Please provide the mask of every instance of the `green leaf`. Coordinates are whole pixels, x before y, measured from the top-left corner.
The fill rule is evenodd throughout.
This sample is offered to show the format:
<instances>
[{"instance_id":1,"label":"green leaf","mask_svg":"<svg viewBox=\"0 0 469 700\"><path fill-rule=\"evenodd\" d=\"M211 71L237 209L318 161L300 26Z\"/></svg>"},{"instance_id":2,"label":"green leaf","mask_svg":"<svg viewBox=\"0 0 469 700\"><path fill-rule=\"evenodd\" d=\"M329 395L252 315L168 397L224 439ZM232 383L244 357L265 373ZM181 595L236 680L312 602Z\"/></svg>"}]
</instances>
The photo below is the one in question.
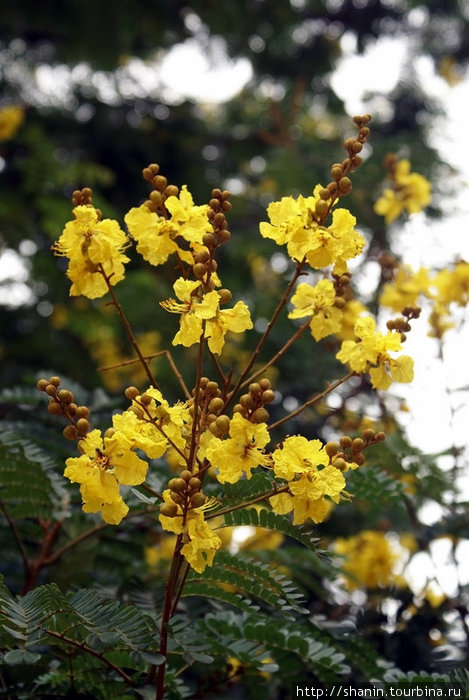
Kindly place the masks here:
<instances>
[{"instance_id":1,"label":"green leaf","mask_svg":"<svg viewBox=\"0 0 469 700\"><path fill-rule=\"evenodd\" d=\"M248 525L256 527L262 527L280 532L296 540L311 550L315 551L318 539L312 536L312 532L310 526L294 526L287 517L264 509L258 510L254 508L246 508L224 514L225 526L235 526Z\"/></svg>"}]
</instances>

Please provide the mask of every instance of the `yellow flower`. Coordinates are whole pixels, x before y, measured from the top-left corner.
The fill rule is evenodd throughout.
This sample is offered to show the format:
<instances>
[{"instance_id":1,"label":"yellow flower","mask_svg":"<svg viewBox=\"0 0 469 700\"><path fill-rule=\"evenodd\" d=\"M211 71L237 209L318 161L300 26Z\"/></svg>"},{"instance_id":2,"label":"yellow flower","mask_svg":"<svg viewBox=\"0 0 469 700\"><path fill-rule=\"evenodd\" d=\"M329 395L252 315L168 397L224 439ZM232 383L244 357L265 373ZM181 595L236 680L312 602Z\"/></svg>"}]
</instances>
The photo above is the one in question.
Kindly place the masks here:
<instances>
[{"instance_id":1,"label":"yellow flower","mask_svg":"<svg viewBox=\"0 0 469 700\"><path fill-rule=\"evenodd\" d=\"M157 459L164 455L170 446L169 440L183 452L186 444L184 435L186 426L190 421L190 415L187 405L179 402L172 406L164 399L160 391L154 387L150 387L143 393L152 400L145 405L145 413L140 406L141 395L137 396L133 403L133 408L137 411L138 415L131 409L119 415L113 417L113 426L131 440L136 448L143 450L150 459Z\"/></svg>"},{"instance_id":2,"label":"yellow flower","mask_svg":"<svg viewBox=\"0 0 469 700\"><path fill-rule=\"evenodd\" d=\"M108 219L100 220L98 212L94 207L87 205L79 205L72 210L76 220L68 222L60 238L52 247L56 255L68 257L70 261L68 266L67 275L73 283L70 292L70 296L83 295L91 299L103 296L108 290L107 284L100 272L100 266L109 279L111 285L115 285L124 278L125 273L124 264L130 259L122 253L128 245L128 239L116 221Z\"/></svg>"},{"instance_id":3,"label":"yellow flower","mask_svg":"<svg viewBox=\"0 0 469 700\"><path fill-rule=\"evenodd\" d=\"M24 119L24 109L18 106L9 106L0 108L0 142L12 139L21 125Z\"/></svg>"},{"instance_id":4,"label":"yellow flower","mask_svg":"<svg viewBox=\"0 0 469 700\"><path fill-rule=\"evenodd\" d=\"M324 497L327 496L335 502L339 501L345 487L345 480L341 471L329 464L329 458L320 440L309 440L302 436L290 436L285 439L281 448L276 449L271 456L275 475L288 481L289 493L283 493L270 499L274 511L283 514L294 510L294 524L301 524L309 517L315 522L321 522L329 513L331 506ZM322 470L317 468L323 466Z\"/></svg>"},{"instance_id":5,"label":"yellow flower","mask_svg":"<svg viewBox=\"0 0 469 700\"><path fill-rule=\"evenodd\" d=\"M156 266L164 263L172 253L177 253L181 259L189 264L193 264L193 257L191 252L181 247L176 239L180 236L194 246L201 245L204 234L213 230L207 217L208 205L194 206L192 195L184 184L178 197L170 196L165 202L165 207L172 217L168 218L151 211L145 203L137 208L133 208L125 215L125 221L132 236L137 242L137 250L145 260Z\"/></svg>"},{"instance_id":6,"label":"yellow flower","mask_svg":"<svg viewBox=\"0 0 469 700\"><path fill-rule=\"evenodd\" d=\"M431 185L421 174L410 172L411 164L407 159L399 160L392 174L393 182L393 189L385 189L383 193L374 205L374 211L378 214L384 216L387 224L391 224L404 210L411 214L419 212L429 204L431 200Z\"/></svg>"},{"instance_id":7,"label":"yellow flower","mask_svg":"<svg viewBox=\"0 0 469 700\"><path fill-rule=\"evenodd\" d=\"M183 534L184 543L181 552L193 569L199 573L203 572L207 565L211 566L216 552L222 545L220 538L213 531L205 520L204 515L204 507L188 509L185 520L184 521L181 506L177 504L177 514L171 517L160 514L159 519L162 526L165 530L178 534ZM169 489L162 492L164 502L174 505Z\"/></svg>"},{"instance_id":8,"label":"yellow flower","mask_svg":"<svg viewBox=\"0 0 469 700\"><path fill-rule=\"evenodd\" d=\"M210 350L215 354L221 353L225 343L225 335L227 331L241 333L254 327L251 319L249 310L244 302L238 301L233 308L229 309L219 310L215 318L207 320L206 329L206 334L208 338L208 345Z\"/></svg>"},{"instance_id":9,"label":"yellow flower","mask_svg":"<svg viewBox=\"0 0 469 700\"><path fill-rule=\"evenodd\" d=\"M80 483L80 490L83 502L83 511L89 513L101 511L103 519L110 524L118 524L127 513L128 508L123 501L120 494L119 485L136 485L141 483L145 480L148 464L142 460L131 450L133 446L130 440L120 432L116 432L110 437L102 437L100 430L93 430L78 444L79 450L83 453L80 457L67 459L64 475L73 482Z\"/></svg>"},{"instance_id":10,"label":"yellow flower","mask_svg":"<svg viewBox=\"0 0 469 700\"><path fill-rule=\"evenodd\" d=\"M261 451L270 440L269 432L265 423L255 424L250 422L239 414L235 413L230 423L229 438L224 440L217 438L211 440L206 450L206 457L218 471L216 476L219 482L235 483L245 474L249 480L252 469L266 462L266 457Z\"/></svg>"},{"instance_id":11,"label":"yellow flower","mask_svg":"<svg viewBox=\"0 0 469 700\"><path fill-rule=\"evenodd\" d=\"M390 308L397 312L401 312L406 306L416 306L420 295L428 293L430 282L427 268L420 268L416 273L408 266L400 266L396 276L392 282L385 284L379 302L381 306L385 306Z\"/></svg>"},{"instance_id":12,"label":"yellow flower","mask_svg":"<svg viewBox=\"0 0 469 700\"><path fill-rule=\"evenodd\" d=\"M313 337L318 341L326 336L339 331L341 327L342 312L334 305L336 297L333 283L329 280L325 279L320 281L315 287L304 283L299 284L293 297L292 302L295 308L289 314L289 318L293 319L302 318L306 316L312 316L310 326Z\"/></svg>"},{"instance_id":13,"label":"yellow flower","mask_svg":"<svg viewBox=\"0 0 469 700\"><path fill-rule=\"evenodd\" d=\"M346 340L342 342L341 349L336 356L342 363L347 363L352 371L359 373L369 372L372 387L387 390L393 381L405 383L413 381L413 359L405 355L395 359L389 355L389 351L398 351L402 349L400 334L389 331L384 335L376 329L375 320L370 316L359 318L355 326L355 333L358 340Z\"/></svg>"},{"instance_id":14,"label":"yellow flower","mask_svg":"<svg viewBox=\"0 0 469 700\"><path fill-rule=\"evenodd\" d=\"M352 299L347 301L345 305L341 310L341 327L336 334L340 340L350 340L356 338L355 331L355 325L359 317L369 312L362 302L356 299Z\"/></svg>"},{"instance_id":15,"label":"yellow flower","mask_svg":"<svg viewBox=\"0 0 469 700\"><path fill-rule=\"evenodd\" d=\"M262 236L273 239L280 245L286 244L289 255L294 260L301 261L304 257L313 268L321 268L334 264L334 271L338 274L342 274L347 270L346 261L358 255L363 249L365 242L363 236L354 230L356 219L346 209L338 209L333 212L331 225L327 227L319 224L313 216L321 187L317 186L312 197L304 198L300 195L296 200L292 197L285 197L279 202L272 202L268 207L268 213L271 223L264 222L260 223L260 232Z\"/></svg>"},{"instance_id":16,"label":"yellow flower","mask_svg":"<svg viewBox=\"0 0 469 700\"><path fill-rule=\"evenodd\" d=\"M187 347L199 342L203 332L203 321L206 321L206 334L210 350L218 354L222 351L225 341L225 335L227 331L242 332L253 327L248 308L244 302L239 301L232 309L219 310L220 297L217 291L211 291L204 295L200 281L192 281L179 278L173 286L175 292L180 302L170 299L160 303L168 312L181 314L180 329L172 340L173 345L181 344Z\"/></svg>"},{"instance_id":17,"label":"yellow flower","mask_svg":"<svg viewBox=\"0 0 469 700\"><path fill-rule=\"evenodd\" d=\"M364 530L357 535L349 538L338 538L335 542L335 549L337 553L345 557L343 568L346 575L346 584L348 589L353 590L361 586L368 588L376 588L380 586L398 585L401 581L400 577L396 575L395 570L396 564L399 558L399 554L383 533L369 530Z\"/></svg>"}]
</instances>

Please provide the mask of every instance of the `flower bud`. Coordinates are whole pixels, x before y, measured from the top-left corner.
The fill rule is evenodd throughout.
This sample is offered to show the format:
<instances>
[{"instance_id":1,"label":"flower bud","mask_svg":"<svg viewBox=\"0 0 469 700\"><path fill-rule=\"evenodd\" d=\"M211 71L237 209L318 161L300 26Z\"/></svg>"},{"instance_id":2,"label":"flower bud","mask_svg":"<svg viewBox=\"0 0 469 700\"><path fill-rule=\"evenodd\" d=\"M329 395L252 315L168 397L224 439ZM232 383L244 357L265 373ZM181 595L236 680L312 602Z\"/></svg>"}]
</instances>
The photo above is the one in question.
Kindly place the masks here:
<instances>
[{"instance_id":1,"label":"flower bud","mask_svg":"<svg viewBox=\"0 0 469 700\"><path fill-rule=\"evenodd\" d=\"M40 379L37 383L37 389L41 391L45 391L46 388L49 383L46 379Z\"/></svg>"},{"instance_id":2,"label":"flower bud","mask_svg":"<svg viewBox=\"0 0 469 700\"><path fill-rule=\"evenodd\" d=\"M265 403L269 403L275 400L275 393L272 389L268 389L262 392L262 401Z\"/></svg>"},{"instance_id":3,"label":"flower bud","mask_svg":"<svg viewBox=\"0 0 469 700\"><path fill-rule=\"evenodd\" d=\"M205 388L206 392L210 394L216 394L219 388L218 385L219 384L215 381L208 381Z\"/></svg>"},{"instance_id":4,"label":"flower bud","mask_svg":"<svg viewBox=\"0 0 469 700\"><path fill-rule=\"evenodd\" d=\"M347 465L346 461L342 458L336 458L332 463L333 466L341 471L342 471L346 470L347 466Z\"/></svg>"},{"instance_id":5,"label":"flower bud","mask_svg":"<svg viewBox=\"0 0 469 700\"><path fill-rule=\"evenodd\" d=\"M76 427L80 433L85 434L89 431L90 427L90 425L89 421L85 418L81 418L76 422Z\"/></svg>"},{"instance_id":6,"label":"flower bud","mask_svg":"<svg viewBox=\"0 0 469 700\"><path fill-rule=\"evenodd\" d=\"M386 435L384 431L381 431L376 434L376 439L379 441L383 441L386 439Z\"/></svg>"},{"instance_id":7,"label":"flower bud","mask_svg":"<svg viewBox=\"0 0 469 700\"><path fill-rule=\"evenodd\" d=\"M326 443L325 448L326 452L329 457L334 457L338 452L338 446L337 442L336 442L331 441Z\"/></svg>"},{"instance_id":8,"label":"flower bud","mask_svg":"<svg viewBox=\"0 0 469 700\"><path fill-rule=\"evenodd\" d=\"M193 477L192 472L186 469L181 472L180 477L181 478L185 480L187 482Z\"/></svg>"},{"instance_id":9,"label":"flower bud","mask_svg":"<svg viewBox=\"0 0 469 700\"><path fill-rule=\"evenodd\" d=\"M201 481L197 477L193 477L189 480L188 484L191 491L199 491L201 487Z\"/></svg>"},{"instance_id":10,"label":"flower bud","mask_svg":"<svg viewBox=\"0 0 469 700\"><path fill-rule=\"evenodd\" d=\"M344 436L340 438L340 444L343 449L346 449L351 447L352 445L352 439L348 436Z\"/></svg>"},{"instance_id":11,"label":"flower bud","mask_svg":"<svg viewBox=\"0 0 469 700\"><path fill-rule=\"evenodd\" d=\"M219 397L214 397L210 402L208 408L211 413L217 413L220 411L224 404L223 400Z\"/></svg>"},{"instance_id":12,"label":"flower bud","mask_svg":"<svg viewBox=\"0 0 469 700\"><path fill-rule=\"evenodd\" d=\"M78 406L75 411L75 414L77 418L86 418L88 417L90 412L88 407L84 406Z\"/></svg>"},{"instance_id":13,"label":"flower bud","mask_svg":"<svg viewBox=\"0 0 469 700\"><path fill-rule=\"evenodd\" d=\"M251 422L254 423L258 424L262 423L267 422L270 416L268 412L265 408L261 407L260 407L253 412L250 418Z\"/></svg>"},{"instance_id":14,"label":"flower bud","mask_svg":"<svg viewBox=\"0 0 469 700\"><path fill-rule=\"evenodd\" d=\"M130 386L126 388L124 393L126 397L130 400L133 400L138 396L139 392L137 388L133 386Z\"/></svg>"},{"instance_id":15,"label":"flower bud","mask_svg":"<svg viewBox=\"0 0 469 700\"><path fill-rule=\"evenodd\" d=\"M270 379L264 378L260 380L259 383L260 388L264 391L268 389L270 389L271 385Z\"/></svg>"},{"instance_id":16,"label":"flower bud","mask_svg":"<svg viewBox=\"0 0 469 700\"><path fill-rule=\"evenodd\" d=\"M51 384L57 387L60 385L61 381L60 377L56 376L53 376L49 378L49 384Z\"/></svg>"},{"instance_id":17,"label":"flower bud","mask_svg":"<svg viewBox=\"0 0 469 700\"><path fill-rule=\"evenodd\" d=\"M224 414L217 417L215 423L219 433L222 435L226 434L229 430L230 426L230 417Z\"/></svg>"},{"instance_id":18,"label":"flower bud","mask_svg":"<svg viewBox=\"0 0 469 700\"><path fill-rule=\"evenodd\" d=\"M249 393L255 395L259 394L261 392L261 388L259 384L256 382L249 384Z\"/></svg>"},{"instance_id":19,"label":"flower bud","mask_svg":"<svg viewBox=\"0 0 469 700\"><path fill-rule=\"evenodd\" d=\"M53 399L51 399L47 407L48 412L52 414L53 415L62 415L63 413L61 405Z\"/></svg>"},{"instance_id":20,"label":"flower bud","mask_svg":"<svg viewBox=\"0 0 469 700\"><path fill-rule=\"evenodd\" d=\"M360 438L354 438L352 442L352 451L355 452L360 452L364 445L364 441Z\"/></svg>"},{"instance_id":21,"label":"flower bud","mask_svg":"<svg viewBox=\"0 0 469 700\"><path fill-rule=\"evenodd\" d=\"M199 492L192 495L190 500L191 504L194 508L198 508L204 505L206 501L206 497L200 492Z\"/></svg>"},{"instance_id":22,"label":"flower bud","mask_svg":"<svg viewBox=\"0 0 469 700\"><path fill-rule=\"evenodd\" d=\"M68 425L63 429L63 434L66 439L73 440L77 439L77 429L74 427L76 426Z\"/></svg>"},{"instance_id":23,"label":"flower bud","mask_svg":"<svg viewBox=\"0 0 469 700\"><path fill-rule=\"evenodd\" d=\"M70 403L72 402L74 397L73 396L72 392L71 392L67 390L63 389L58 392L58 396L59 400L65 403Z\"/></svg>"},{"instance_id":24,"label":"flower bud","mask_svg":"<svg viewBox=\"0 0 469 700\"><path fill-rule=\"evenodd\" d=\"M363 431L363 438L364 438L367 443L375 438L375 432L373 429L369 428Z\"/></svg>"},{"instance_id":25,"label":"flower bud","mask_svg":"<svg viewBox=\"0 0 469 700\"><path fill-rule=\"evenodd\" d=\"M160 514L167 517L173 517L177 515L178 509L176 504L166 503L164 503L160 508Z\"/></svg>"},{"instance_id":26,"label":"flower bud","mask_svg":"<svg viewBox=\"0 0 469 700\"><path fill-rule=\"evenodd\" d=\"M179 492L183 492L187 490L187 485L186 481L182 478L178 477L180 478L172 478L168 483L169 488L173 491Z\"/></svg>"},{"instance_id":27,"label":"flower bud","mask_svg":"<svg viewBox=\"0 0 469 700\"><path fill-rule=\"evenodd\" d=\"M196 263L193 267L194 276L198 279L202 279L206 273L207 272L207 268L205 264L203 263Z\"/></svg>"}]
</instances>

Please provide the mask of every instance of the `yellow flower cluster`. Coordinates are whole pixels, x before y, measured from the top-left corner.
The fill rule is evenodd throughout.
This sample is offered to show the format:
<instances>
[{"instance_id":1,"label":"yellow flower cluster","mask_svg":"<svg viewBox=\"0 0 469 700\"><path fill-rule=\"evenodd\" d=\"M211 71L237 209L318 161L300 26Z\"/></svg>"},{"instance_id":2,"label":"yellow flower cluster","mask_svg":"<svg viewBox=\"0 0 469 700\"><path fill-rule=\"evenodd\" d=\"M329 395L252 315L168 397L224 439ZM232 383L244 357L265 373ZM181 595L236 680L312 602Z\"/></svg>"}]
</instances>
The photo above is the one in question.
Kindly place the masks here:
<instances>
[{"instance_id":1,"label":"yellow flower cluster","mask_svg":"<svg viewBox=\"0 0 469 700\"><path fill-rule=\"evenodd\" d=\"M132 438L131 431L127 430L124 416L120 416L120 429L113 430L110 436L103 437L100 430L92 430L77 444L82 456L67 459L64 475L73 482L79 482L83 504L83 510L88 513L101 512L104 520L110 524L118 524L128 512L128 507L124 502L120 493L120 485L138 485L145 481L148 464L132 451L138 447ZM127 418L132 417L128 413Z\"/></svg>"},{"instance_id":2,"label":"yellow flower cluster","mask_svg":"<svg viewBox=\"0 0 469 700\"><path fill-rule=\"evenodd\" d=\"M327 516L332 506L331 501L336 503L345 496L345 480L341 470L330 463L330 458L320 440L309 440L302 436L291 436L286 438L281 447L275 450L271 456L272 464L275 475L288 482L288 492L271 497L270 501L274 511L280 514L284 514L293 511L293 524L302 524L309 518L317 523L323 521ZM357 468L357 464L349 463L347 468Z\"/></svg>"},{"instance_id":3,"label":"yellow flower cluster","mask_svg":"<svg viewBox=\"0 0 469 700\"><path fill-rule=\"evenodd\" d=\"M216 552L222 545L221 539L212 530L204 517L204 506L189 509L184 516L182 508L178 504L176 516L170 517L160 514L159 519L164 530L183 535L184 544L180 551L196 572L202 573L207 565L211 566ZM170 495L170 489L164 491L163 498L166 504L173 505Z\"/></svg>"},{"instance_id":4,"label":"yellow flower cluster","mask_svg":"<svg viewBox=\"0 0 469 700\"><path fill-rule=\"evenodd\" d=\"M55 254L69 258L67 275L72 282L70 292L71 296L83 295L91 299L101 297L109 290L104 275L111 285L115 285L124 278L125 273L124 264L130 260L123 252L128 245L128 239L126 235L120 228L118 222L108 219L101 219L99 211L90 205L80 205L72 209L75 219L67 223L62 234L53 247Z\"/></svg>"},{"instance_id":5,"label":"yellow flower cluster","mask_svg":"<svg viewBox=\"0 0 469 700\"><path fill-rule=\"evenodd\" d=\"M405 355L401 356L396 359L391 357L390 352L395 352L402 349L402 345L400 333L388 331L385 335L376 330L376 323L370 315L358 320L355 325L355 334L359 340L346 340L342 342L341 348L335 357L343 363L348 365L352 371L359 373L368 372L374 388L387 390L393 381L405 383L411 382L414 376L413 359Z\"/></svg>"},{"instance_id":6,"label":"yellow flower cluster","mask_svg":"<svg viewBox=\"0 0 469 700\"><path fill-rule=\"evenodd\" d=\"M399 551L390 542L383 533L371 530L365 530L354 536L347 538L338 538L335 542L335 551L345 558L343 568L346 578L346 585L349 590L353 590L362 586L371 589L384 586L402 585L403 581L402 577L396 574L396 565L399 559Z\"/></svg>"},{"instance_id":7,"label":"yellow flower cluster","mask_svg":"<svg viewBox=\"0 0 469 700\"><path fill-rule=\"evenodd\" d=\"M423 210L431 201L431 184L421 175L411 171L411 163L406 159L398 160L392 171L393 188L385 188L380 198L376 201L374 209L377 214L384 216L387 224L391 224L404 210L409 214L417 213Z\"/></svg>"},{"instance_id":8,"label":"yellow flower cluster","mask_svg":"<svg viewBox=\"0 0 469 700\"><path fill-rule=\"evenodd\" d=\"M172 298L160 303L168 312L181 314L180 328L173 340L173 345L183 344L187 348L199 342L203 334L204 325L209 348L213 353L221 354L225 341L225 335L227 331L241 333L253 327L249 311L245 303L240 301L231 309L220 310L220 294L214 290L204 294L202 282L186 280L180 277L173 285L174 292L180 301L178 302Z\"/></svg>"},{"instance_id":9,"label":"yellow flower cluster","mask_svg":"<svg viewBox=\"0 0 469 700\"><path fill-rule=\"evenodd\" d=\"M280 201L270 203L267 210L271 223L264 222L260 223L260 232L263 237L272 239L280 245L286 244L289 256L295 261L307 260L311 267L318 269L334 265L334 272L340 275L347 271L346 262L360 254L366 243L362 235L355 230L356 219L345 209L337 209L333 212L331 225L327 227L318 223L313 213L320 198L319 193L322 189L319 184L314 191L314 195L306 198L300 196L296 199L292 197L284 197Z\"/></svg>"},{"instance_id":10,"label":"yellow flower cluster","mask_svg":"<svg viewBox=\"0 0 469 700\"><path fill-rule=\"evenodd\" d=\"M167 198L165 202L165 207L171 218L166 218L150 210L146 204L131 209L124 218L132 237L137 243L137 251L151 264L157 266L165 263L172 253L177 253L181 260L193 265L193 256L191 252L182 246L182 239L190 244L193 249L201 246L204 233L209 233L212 229L207 217L208 205L194 206L193 197L184 184L178 197L174 195Z\"/></svg>"},{"instance_id":11,"label":"yellow flower cluster","mask_svg":"<svg viewBox=\"0 0 469 700\"><path fill-rule=\"evenodd\" d=\"M9 106L0 108L0 142L9 140L13 138L24 120L24 109L18 106Z\"/></svg>"},{"instance_id":12,"label":"yellow flower cluster","mask_svg":"<svg viewBox=\"0 0 469 700\"><path fill-rule=\"evenodd\" d=\"M342 320L342 313L340 309L335 306L336 297L333 283L329 280L325 279L320 281L315 287L304 283L299 284L292 299L294 310L290 312L289 318L294 319L302 318L308 316L312 316L310 326L312 335L317 341L333 333L337 333L341 330Z\"/></svg>"}]
</instances>

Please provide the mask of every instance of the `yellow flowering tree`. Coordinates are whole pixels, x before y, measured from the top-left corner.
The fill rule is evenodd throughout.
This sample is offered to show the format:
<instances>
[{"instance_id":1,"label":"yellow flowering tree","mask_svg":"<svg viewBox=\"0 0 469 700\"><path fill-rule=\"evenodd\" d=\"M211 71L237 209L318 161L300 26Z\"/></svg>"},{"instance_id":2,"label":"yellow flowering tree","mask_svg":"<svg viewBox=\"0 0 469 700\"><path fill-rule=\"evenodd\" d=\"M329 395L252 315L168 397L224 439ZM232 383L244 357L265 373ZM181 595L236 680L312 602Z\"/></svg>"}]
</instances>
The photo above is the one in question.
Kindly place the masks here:
<instances>
[{"instance_id":1,"label":"yellow flowering tree","mask_svg":"<svg viewBox=\"0 0 469 700\"><path fill-rule=\"evenodd\" d=\"M344 392L376 397L375 406L385 406L384 392L395 382L411 383L415 360L401 352L412 322L420 316L420 296L437 299L441 315L454 303L466 303L468 286L465 262L434 276L389 262L380 304L402 315L387 320L387 329L357 297L352 268L367 246L353 213L339 204L351 192L353 172L362 165L361 152L369 136L370 114L354 117L355 135L344 140L346 158L330 167L330 183L313 187L311 194L284 197L267 205L266 220L259 223L260 236L286 248L290 274L268 319L255 318L248 295L237 298L223 282L223 248L232 238L228 226L231 192L214 188L206 204L196 204L187 186L172 185L153 162L142 173L151 190L147 200L124 215L126 229L94 206L90 188L74 191L72 216L52 249L57 257L66 258L71 297L85 297L93 301L106 295L124 329L135 357L113 363L100 369L107 372L138 364L142 371L140 384L125 387L125 406L114 406L111 421L105 427L96 397L92 408L56 376L38 380L38 389L46 395L48 413L67 422L62 435L77 446L78 456L66 456L65 479L77 485L72 506L63 485L51 484L61 495L62 510L98 516L90 529L76 532L59 509L55 518L40 520L45 542L33 561L23 546L25 570L24 594L31 594L42 571L102 531L124 533L133 524L142 537L142 580L164 575L164 588L157 594L158 613L111 605L101 617L97 601L82 593L54 604L56 592L37 587L46 602L47 618L25 633L6 588L2 593L6 619L17 637L28 641L9 658L31 660L28 635L84 651L106 667L114 684L108 691L116 696L116 683L157 698L180 697L179 678L217 657L223 683L232 679L244 665L265 681L278 670L278 659L294 650L320 682L350 673L339 641L324 632L290 579L303 572L303 590L322 590L322 579L337 583L337 564L323 563L309 529L339 518L367 486L397 500L413 480L367 464L368 455L385 454L386 436L397 428L384 410L377 421L348 411ZM396 556L385 534L358 528L351 536L337 539L331 548L343 557L344 595L358 587L407 586L395 573ZM330 381L312 361L309 370L320 375L323 388L303 401L282 401L275 387L279 362L301 338L310 355L323 348L343 373ZM134 330L119 296L129 269L135 265L135 252L151 269L159 267L154 279L171 278L174 296L151 293L142 302L153 308L155 329ZM375 209L390 223L405 210L411 215L428 203L429 189L406 161L392 163L393 190L386 190ZM171 329L172 347L148 353L139 339L164 327ZM282 317L291 329L270 357L266 352L273 329ZM156 358L167 361L178 387L178 397L171 396ZM290 538L303 546L307 554L289 554L283 544ZM202 610L200 621L193 598L215 607ZM248 330L258 334L253 344L243 343ZM341 420L335 420L333 397L339 400ZM310 416L329 419L322 427L315 427ZM352 644L350 657L361 657ZM14 537L22 541L12 520ZM254 559L240 554L257 552Z\"/></svg>"}]
</instances>

